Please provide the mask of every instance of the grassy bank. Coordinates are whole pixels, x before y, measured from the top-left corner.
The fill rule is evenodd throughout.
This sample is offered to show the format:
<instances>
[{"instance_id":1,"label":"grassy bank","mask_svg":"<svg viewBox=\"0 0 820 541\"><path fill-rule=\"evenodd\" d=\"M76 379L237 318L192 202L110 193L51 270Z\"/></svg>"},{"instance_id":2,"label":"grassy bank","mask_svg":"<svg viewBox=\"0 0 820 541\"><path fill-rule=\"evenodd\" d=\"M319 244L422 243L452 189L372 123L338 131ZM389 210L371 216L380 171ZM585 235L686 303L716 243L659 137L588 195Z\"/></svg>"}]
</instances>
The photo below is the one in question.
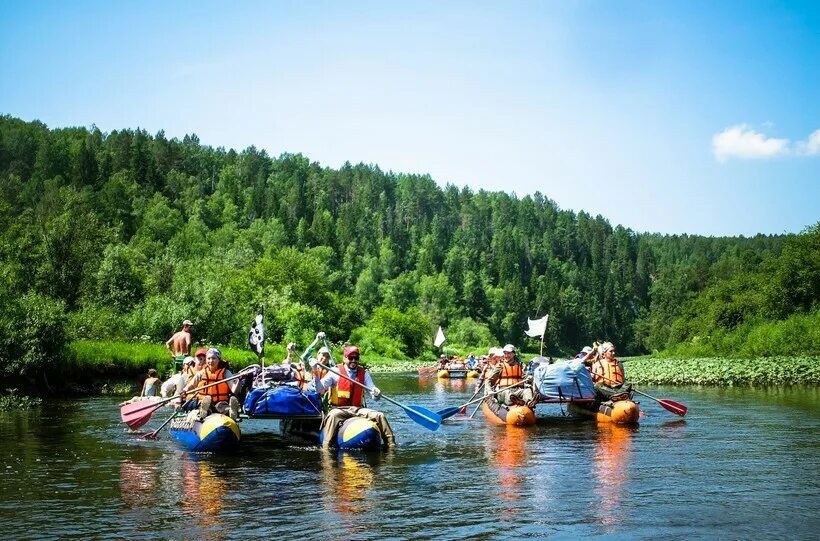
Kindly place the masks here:
<instances>
[{"instance_id":1,"label":"grassy bank","mask_svg":"<svg viewBox=\"0 0 820 541\"><path fill-rule=\"evenodd\" d=\"M638 357L624 359L628 379L638 384L679 385L718 385L722 386L751 385L759 386L799 384L820 385L820 357L760 357L745 359L735 359L711 357L679 358ZM136 393L150 368L156 368L164 378L168 374L171 363L170 356L163 346L158 344L82 340L70 344L67 358L49 366L46 375L52 387L67 386L75 392L126 395ZM373 373L414 372L419 366L431 366L429 359L414 361L400 361L365 353L362 358ZM234 372L259 361L250 350L231 348L220 348ZM267 350L267 361L275 363L285 357L285 346L272 344ZM335 360L341 361L341 345L333 348ZM533 356L525 355L525 361Z\"/></svg>"}]
</instances>

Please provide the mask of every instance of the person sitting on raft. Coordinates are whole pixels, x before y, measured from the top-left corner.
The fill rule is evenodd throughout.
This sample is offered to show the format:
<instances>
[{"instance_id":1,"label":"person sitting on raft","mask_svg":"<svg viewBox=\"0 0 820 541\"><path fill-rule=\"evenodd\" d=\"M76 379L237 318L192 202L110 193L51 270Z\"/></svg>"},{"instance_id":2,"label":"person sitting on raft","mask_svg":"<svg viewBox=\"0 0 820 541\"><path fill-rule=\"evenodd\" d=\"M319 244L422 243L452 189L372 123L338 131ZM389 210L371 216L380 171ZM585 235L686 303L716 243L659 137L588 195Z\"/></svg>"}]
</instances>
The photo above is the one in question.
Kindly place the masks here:
<instances>
[{"instance_id":1,"label":"person sitting on raft","mask_svg":"<svg viewBox=\"0 0 820 541\"><path fill-rule=\"evenodd\" d=\"M320 341L324 342L326 337L325 333L320 331L314 340L306 349L302 354L301 359L303 364L299 369L305 369L311 366L310 362L312 358L313 351ZM331 354L330 350L327 346L323 346L318 349L317 359L321 364L332 367L336 365L331 358ZM320 378L324 377L327 372L328 371L320 367ZM311 383L307 380L303 386L305 388Z\"/></svg>"},{"instance_id":2,"label":"person sitting on raft","mask_svg":"<svg viewBox=\"0 0 820 541\"><path fill-rule=\"evenodd\" d=\"M160 379L159 381L157 370L152 368L148 370L148 377L145 381L140 395L142 397L154 397L159 395Z\"/></svg>"},{"instance_id":3,"label":"person sitting on raft","mask_svg":"<svg viewBox=\"0 0 820 541\"><path fill-rule=\"evenodd\" d=\"M591 366L591 375L596 392L601 399L615 401L629 399L631 395L631 383L625 383L625 373L622 363L615 358L615 346L610 342L604 342L597 348L600 356Z\"/></svg>"},{"instance_id":4,"label":"person sitting on raft","mask_svg":"<svg viewBox=\"0 0 820 541\"><path fill-rule=\"evenodd\" d=\"M171 375L160 387L160 394L163 399L174 395L182 391L189 378L193 374L192 370L195 363L194 357L188 356L183 359L183 365L180 371Z\"/></svg>"},{"instance_id":5,"label":"person sitting on raft","mask_svg":"<svg viewBox=\"0 0 820 541\"><path fill-rule=\"evenodd\" d=\"M477 361L473 353L469 353L465 364L466 364L467 369L472 370L476 369L477 363Z\"/></svg>"},{"instance_id":6,"label":"person sitting on raft","mask_svg":"<svg viewBox=\"0 0 820 541\"><path fill-rule=\"evenodd\" d=\"M503 349L503 361L495 365L486 378L487 384L491 389L501 388L521 382L524 378L522 362L515 354L515 347L511 344L506 344ZM533 389L523 383L518 387L502 391L496 395L498 402L504 405L522 405L535 406Z\"/></svg>"},{"instance_id":7,"label":"person sitting on raft","mask_svg":"<svg viewBox=\"0 0 820 541\"><path fill-rule=\"evenodd\" d=\"M222 413L227 409L231 418L237 421L239 416L239 401L237 397L239 380L227 381L197 392L197 399L191 404L190 409L199 409L199 419L203 421L213 410ZM183 400L186 393L216 382L231 378L233 375L229 369L224 366L220 349L212 348L207 351L205 367L194 375L192 379L188 382L183 390Z\"/></svg>"},{"instance_id":8,"label":"person sitting on raft","mask_svg":"<svg viewBox=\"0 0 820 541\"><path fill-rule=\"evenodd\" d=\"M575 357L576 360L580 360L589 366L594 362L597 355L596 350L589 346L585 346Z\"/></svg>"},{"instance_id":9,"label":"person sitting on raft","mask_svg":"<svg viewBox=\"0 0 820 541\"><path fill-rule=\"evenodd\" d=\"M338 365L334 368L339 374L329 370L322 378L320 374L320 366L317 362L312 363L313 385L317 393L321 395L325 390L330 389L330 408L324 417L321 426L323 447L327 449L336 441L338 430L343 422L355 416L363 417L375 423L382 435L384 444L390 448L396 445L394 434L384 413L364 407L364 389L339 375L340 374L356 381L372 389L371 395L375 400L380 397L381 391L375 386L371 376L367 370L359 365L360 351L357 346L351 345L345 348L343 354L343 365Z\"/></svg>"}]
</instances>

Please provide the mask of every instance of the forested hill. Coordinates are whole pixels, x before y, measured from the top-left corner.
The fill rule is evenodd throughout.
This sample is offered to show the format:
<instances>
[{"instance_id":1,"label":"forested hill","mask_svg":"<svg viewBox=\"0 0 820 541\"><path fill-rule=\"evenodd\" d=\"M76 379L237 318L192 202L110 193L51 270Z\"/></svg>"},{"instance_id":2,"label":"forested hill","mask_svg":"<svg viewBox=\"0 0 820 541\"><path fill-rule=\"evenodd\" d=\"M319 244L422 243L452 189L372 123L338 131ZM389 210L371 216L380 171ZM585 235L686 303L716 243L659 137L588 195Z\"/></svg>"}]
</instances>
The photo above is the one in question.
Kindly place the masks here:
<instances>
[{"instance_id":1,"label":"forested hill","mask_svg":"<svg viewBox=\"0 0 820 541\"><path fill-rule=\"evenodd\" d=\"M640 353L694 342L762 323L784 320L816 310L820 269L817 226L802 235L720 238L642 234L609 223L604 217L562 210L544 194L528 196L438 186L431 177L385 172L375 166L346 164L338 170L326 168L299 154L271 157L253 146L240 152L203 145L195 135L176 140L138 130L56 129L6 116L0 118L0 299L5 307L1 353L9 359L32 350L19 336L53 330L53 340L104 337L165 339L185 317L196 321L196 337L209 342L241 344L254 313L265 307L270 340L293 340L304 345L319 328L337 340L352 338L386 355L415 356L429 351L434 328L441 323L452 344L475 346L511 342L535 348L536 342L523 336L527 318L550 313L547 343L552 353L573 351L595 339L612 339L623 353Z\"/></svg>"}]
</instances>

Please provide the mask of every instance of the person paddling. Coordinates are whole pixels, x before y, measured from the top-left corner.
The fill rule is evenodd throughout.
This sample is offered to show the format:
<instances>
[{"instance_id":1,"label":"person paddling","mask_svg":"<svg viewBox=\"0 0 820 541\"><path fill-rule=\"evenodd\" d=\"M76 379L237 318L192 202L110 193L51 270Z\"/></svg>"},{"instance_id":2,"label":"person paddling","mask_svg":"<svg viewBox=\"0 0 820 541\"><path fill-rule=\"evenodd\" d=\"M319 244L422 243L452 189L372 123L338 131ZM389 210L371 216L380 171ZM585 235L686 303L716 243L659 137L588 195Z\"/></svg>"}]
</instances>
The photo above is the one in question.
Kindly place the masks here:
<instances>
[{"instance_id":1,"label":"person paddling","mask_svg":"<svg viewBox=\"0 0 820 541\"><path fill-rule=\"evenodd\" d=\"M600 356L592 365L590 370L595 389L599 396L605 400L619 400L628 399L631 395L632 388L630 383L625 383L625 374L623 366L621 362L615 358L616 349L613 343L609 342L604 342L598 348L598 352Z\"/></svg>"},{"instance_id":2,"label":"person paddling","mask_svg":"<svg viewBox=\"0 0 820 541\"><path fill-rule=\"evenodd\" d=\"M220 383L197 393L197 398L192 405L192 409L198 408L200 421L204 419L212 411L224 412L227 406L231 419L238 420L239 412L239 402L237 397L239 381L234 379L233 381ZM196 373L192 379L187 383L183 391L183 401L185 394L200 387L215 383L232 377L233 375L229 369L222 366L222 355L219 349L212 348L207 351L205 368Z\"/></svg>"},{"instance_id":3,"label":"person paddling","mask_svg":"<svg viewBox=\"0 0 820 541\"><path fill-rule=\"evenodd\" d=\"M492 390L496 387L506 387L522 381L524 377L522 364L519 358L515 354L515 347L511 344L506 344L503 349L503 358L502 362L496 365L489 374L486 380L488 385ZM499 403L506 405L517 405L526 404L532 407L534 404L533 400L534 396L532 388L522 386L522 387L506 390L501 392L496 396Z\"/></svg>"},{"instance_id":4,"label":"person paddling","mask_svg":"<svg viewBox=\"0 0 820 541\"><path fill-rule=\"evenodd\" d=\"M355 416L363 417L375 423L380 431L385 445L393 448L396 444L394 434L384 413L364 407L364 392L361 387L331 371L320 377L320 367L317 362L312 362L313 385L317 393L321 395L326 389L331 389L330 408L323 419L321 429L323 438L322 442L323 448L329 448L336 439L339 428L343 422ZM374 384L371 376L367 370L359 365L360 351L357 346L352 345L345 348L343 354L343 364L335 368L339 373L356 381L372 389L372 397L377 400L382 393Z\"/></svg>"}]
</instances>

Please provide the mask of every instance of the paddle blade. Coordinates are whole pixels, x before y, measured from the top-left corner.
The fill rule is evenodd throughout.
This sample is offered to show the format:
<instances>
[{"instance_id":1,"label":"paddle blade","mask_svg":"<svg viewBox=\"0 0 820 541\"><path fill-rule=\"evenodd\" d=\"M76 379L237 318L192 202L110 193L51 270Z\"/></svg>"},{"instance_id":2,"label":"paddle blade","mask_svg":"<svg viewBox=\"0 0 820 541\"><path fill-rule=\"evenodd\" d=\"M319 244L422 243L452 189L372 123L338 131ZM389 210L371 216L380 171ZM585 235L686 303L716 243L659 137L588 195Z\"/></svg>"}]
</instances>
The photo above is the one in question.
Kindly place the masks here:
<instances>
[{"instance_id":1,"label":"paddle blade","mask_svg":"<svg viewBox=\"0 0 820 541\"><path fill-rule=\"evenodd\" d=\"M124 405L121 409L121 416L122 422L126 423L132 431L148 422L153 414L162 404L151 404L149 407L148 405L138 402Z\"/></svg>"},{"instance_id":2,"label":"paddle blade","mask_svg":"<svg viewBox=\"0 0 820 541\"><path fill-rule=\"evenodd\" d=\"M659 399L658 401L664 408L673 413L680 416L685 416L688 410L687 406L678 402L673 401L668 399Z\"/></svg>"},{"instance_id":3,"label":"paddle blade","mask_svg":"<svg viewBox=\"0 0 820 541\"><path fill-rule=\"evenodd\" d=\"M456 407L451 407L438 411L437 413L442 420L446 419L460 412L462 408Z\"/></svg>"},{"instance_id":4,"label":"paddle blade","mask_svg":"<svg viewBox=\"0 0 820 541\"><path fill-rule=\"evenodd\" d=\"M402 406L409 417L416 422L429 430L434 431L438 429L441 423L442 419L438 414L420 406Z\"/></svg>"}]
</instances>

